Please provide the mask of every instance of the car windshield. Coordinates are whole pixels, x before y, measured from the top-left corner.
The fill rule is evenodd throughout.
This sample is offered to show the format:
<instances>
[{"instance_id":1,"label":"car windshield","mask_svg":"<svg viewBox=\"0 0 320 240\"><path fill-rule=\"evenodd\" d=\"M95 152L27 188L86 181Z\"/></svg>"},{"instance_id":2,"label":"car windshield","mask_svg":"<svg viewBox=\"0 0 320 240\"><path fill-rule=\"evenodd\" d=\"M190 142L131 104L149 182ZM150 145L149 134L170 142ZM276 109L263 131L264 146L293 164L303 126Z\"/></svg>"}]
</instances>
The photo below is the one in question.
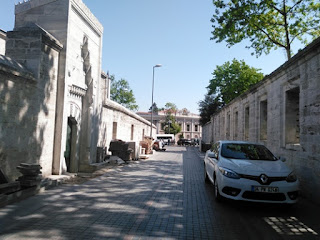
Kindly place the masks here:
<instances>
[{"instance_id":1,"label":"car windshield","mask_svg":"<svg viewBox=\"0 0 320 240\"><path fill-rule=\"evenodd\" d=\"M249 144L229 143L225 143L223 144L222 145L221 156L225 157L226 158L238 159L259 160L266 160L273 161L277 160L275 156L264 146L263 145Z\"/></svg>"}]
</instances>

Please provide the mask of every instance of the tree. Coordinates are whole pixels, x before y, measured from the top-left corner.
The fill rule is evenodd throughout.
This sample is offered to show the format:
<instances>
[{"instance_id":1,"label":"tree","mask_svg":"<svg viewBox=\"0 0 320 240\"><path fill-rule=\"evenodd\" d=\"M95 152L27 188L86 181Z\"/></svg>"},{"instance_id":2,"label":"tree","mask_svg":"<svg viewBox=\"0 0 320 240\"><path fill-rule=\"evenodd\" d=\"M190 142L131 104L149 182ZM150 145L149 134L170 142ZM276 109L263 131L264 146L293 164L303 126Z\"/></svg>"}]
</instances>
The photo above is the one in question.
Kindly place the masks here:
<instances>
[{"instance_id":1,"label":"tree","mask_svg":"<svg viewBox=\"0 0 320 240\"><path fill-rule=\"evenodd\" d=\"M172 114L174 113L175 115L178 109L176 105L173 103L169 102L165 104L165 109L167 112L168 113Z\"/></svg>"},{"instance_id":2,"label":"tree","mask_svg":"<svg viewBox=\"0 0 320 240\"><path fill-rule=\"evenodd\" d=\"M138 110L138 106L135 99L133 92L130 87L128 82L124 79L120 79L119 81L116 81L114 75L112 75L111 78L112 82L111 83L111 100L112 100L131 110L136 111Z\"/></svg>"},{"instance_id":3,"label":"tree","mask_svg":"<svg viewBox=\"0 0 320 240\"><path fill-rule=\"evenodd\" d=\"M291 59L293 41L297 40L306 45L309 38L314 39L320 35L320 2L317 0L259 0L212 0L215 7L215 13L211 19L213 30L211 40L218 42L226 41L228 48L245 39L250 39L251 45L246 48L253 48L257 57L263 53L268 54L273 49L284 48L288 59Z\"/></svg>"},{"instance_id":4,"label":"tree","mask_svg":"<svg viewBox=\"0 0 320 240\"><path fill-rule=\"evenodd\" d=\"M173 115L169 114L167 114L166 117L164 130L166 134L172 134L176 135L177 133L181 132L181 128L179 124L176 121L175 117Z\"/></svg>"},{"instance_id":5,"label":"tree","mask_svg":"<svg viewBox=\"0 0 320 240\"><path fill-rule=\"evenodd\" d=\"M159 109L157 106L158 105L154 102L152 106L149 108L149 112L151 113L153 109L153 113L158 113Z\"/></svg>"},{"instance_id":6,"label":"tree","mask_svg":"<svg viewBox=\"0 0 320 240\"><path fill-rule=\"evenodd\" d=\"M218 98L222 105L227 104L235 98L240 95L246 91L252 86L263 78L263 74L258 72L261 70L248 66L243 60L239 61L235 59L231 63L227 62L222 65L217 67L212 74L213 76L207 88L208 90L208 95L214 95Z\"/></svg>"},{"instance_id":7,"label":"tree","mask_svg":"<svg viewBox=\"0 0 320 240\"><path fill-rule=\"evenodd\" d=\"M199 102L200 121L200 123L202 126L206 124L206 123L210 121L212 115L218 111L222 107L222 103L219 100L219 98L217 98L213 95L210 95L206 94L204 100Z\"/></svg>"}]
</instances>

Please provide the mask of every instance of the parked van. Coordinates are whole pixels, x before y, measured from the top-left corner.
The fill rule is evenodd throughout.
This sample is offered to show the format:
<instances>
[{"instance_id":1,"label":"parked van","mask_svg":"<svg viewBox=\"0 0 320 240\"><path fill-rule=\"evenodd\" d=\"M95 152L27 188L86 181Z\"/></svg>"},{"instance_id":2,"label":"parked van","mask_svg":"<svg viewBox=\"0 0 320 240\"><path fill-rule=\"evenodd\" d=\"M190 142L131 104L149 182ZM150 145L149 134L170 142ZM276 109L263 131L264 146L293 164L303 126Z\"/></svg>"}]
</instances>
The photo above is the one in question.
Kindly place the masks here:
<instances>
[{"instance_id":1,"label":"parked van","mask_svg":"<svg viewBox=\"0 0 320 240\"><path fill-rule=\"evenodd\" d=\"M164 144L167 145L171 144L175 142L174 134L156 134L156 140L163 140Z\"/></svg>"}]
</instances>

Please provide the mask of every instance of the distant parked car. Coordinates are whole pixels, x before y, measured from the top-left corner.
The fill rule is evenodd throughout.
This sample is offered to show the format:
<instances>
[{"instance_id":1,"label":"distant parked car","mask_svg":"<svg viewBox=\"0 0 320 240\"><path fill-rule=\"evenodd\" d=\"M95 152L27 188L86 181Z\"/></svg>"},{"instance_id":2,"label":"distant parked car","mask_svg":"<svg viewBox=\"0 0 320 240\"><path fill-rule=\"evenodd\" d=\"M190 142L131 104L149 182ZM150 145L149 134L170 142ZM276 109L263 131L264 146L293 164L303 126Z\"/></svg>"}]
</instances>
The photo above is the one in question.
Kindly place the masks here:
<instances>
[{"instance_id":1,"label":"distant parked car","mask_svg":"<svg viewBox=\"0 0 320 240\"><path fill-rule=\"evenodd\" d=\"M199 139L195 138L194 138L192 139L191 140L191 145L195 146L199 144Z\"/></svg>"},{"instance_id":2,"label":"distant parked car","mask_svg":"<svg viewBox=\"0 0 320 240\"><path fill-rule=\"evenodd\" d=\"M222 197L237 200L242 200L256 202L279 203L285 203L292 204L297 202L299 190L299 182L294 172L287 167L283 159L276 158L264 145L254 143L238 141L219 141L212 145L211 149L207 151L204 160L204 176L206 181L213 183L215 190L215 197L218 202Z\"/></svg>"},{"instance_id":3,"label":"distant parked car","mask_svg":"<svg viewBox=\"0 0 320 240\"><path fill-rule=\"evenodd\" d=\"M191 140L187 139L179 139L177 143L178 145L187 146L191 145Z\"/></svg>"}]
</instances>

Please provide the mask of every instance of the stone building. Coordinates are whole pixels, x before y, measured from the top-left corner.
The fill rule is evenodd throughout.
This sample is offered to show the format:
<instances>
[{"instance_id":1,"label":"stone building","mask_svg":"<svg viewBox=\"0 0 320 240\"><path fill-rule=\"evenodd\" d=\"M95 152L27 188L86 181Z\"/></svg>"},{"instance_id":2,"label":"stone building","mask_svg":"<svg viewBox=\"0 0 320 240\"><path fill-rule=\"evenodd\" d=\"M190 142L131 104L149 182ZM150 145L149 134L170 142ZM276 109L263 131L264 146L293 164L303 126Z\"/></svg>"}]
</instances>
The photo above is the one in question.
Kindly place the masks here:
<instances>
[{"instance_id":1,"label":"stone building","mask_svg":"<svg viewBox=\"0 0 320 240\"><path fill-rule=\"evenodd\" d=\"M1 55L5 55L6 38L6 33L2 30L0 28L0 53Z\"/></svg>"},{"instance_id":2,"label":"stone building","mask_svg":"<svg viewBox=\"0 0 320 240\"><path fill-rule=\"evenodd\" d=\"M186 111L180 110L182 111L177 111L174 115L176 119L176 121L181 127L181 133L180 133L175 136L176 138L176 142L179 138L179 135L183 135L185 139L201 138L202 130L202 128L199 122L200 118L200 116L196 114L190 113ZM163 134L164 132L165 125L166 119L166 115L167 115L165 111L160 111L158 112L153 114L153 123L157 128L157 133L159 134ZM151 122L151 113L149 112L137 112L138 115L146 119Z\"/></svg>"},{"instance_id":3,"label":"stone building","mask_svg":"<svg viewBox=\"0 0 320 240\"><path fill-rule=\"evenodd\" d=\"M282 156L287 159L286 163L292 167L296 172L300 180L303 194L317 202L320 200L320 192L315 189L320 189L320 74L320 37L292 58L258 83L248 91L235 99L220 111L211 117L211 122L207 123L203 128L203 139L208 143L223 139L238 140L245 140L262 143L272 150L278 156Z\"/></svg>"},{"instance_id":4,"label":"stone building","mask_svg":"<svg viewBox=\"0 0 320 240\"><path fill-rule=\"evenodd\" d=\"M18 175L16 168L21 162L41 164L43 176L67 172L90 171L94 169L93 164L103 160L102 148L106 154L110 141L116 138L126 141L141 141L144 135L150 135L150 129L149 122L110 100L110 80L107 74L102 73L101 62L103 27L81 0L31 0L15 5L15 27L13 31L0 33L0 169L7 174L10 179L14 180ZM114 127L118 122L118 128Z\"/></svg>"}]
</instances>

